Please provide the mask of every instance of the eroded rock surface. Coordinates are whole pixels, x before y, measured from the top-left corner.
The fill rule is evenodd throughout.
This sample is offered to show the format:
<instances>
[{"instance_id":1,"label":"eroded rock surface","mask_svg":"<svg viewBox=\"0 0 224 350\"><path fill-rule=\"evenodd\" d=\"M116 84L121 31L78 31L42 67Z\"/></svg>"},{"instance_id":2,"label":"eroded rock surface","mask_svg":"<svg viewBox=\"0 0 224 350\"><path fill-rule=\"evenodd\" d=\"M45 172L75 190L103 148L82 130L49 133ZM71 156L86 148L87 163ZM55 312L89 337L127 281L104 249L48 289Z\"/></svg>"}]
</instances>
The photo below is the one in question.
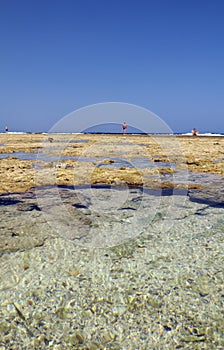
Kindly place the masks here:
<instances>
[{"instance_id":1,"label":"eroded rock surface","mask_svg":"<svg viewBox=\"0 0 224 350\"><path fill-rule=\"evenodd\" d=\"M124 184L136 186L142 185L152 188L174 188L173 181L166 181L160 176L166 174L178 174L179 171L203 173L213 173L224 177L224 137L194 137L186 136L176 137L172 136L118 135L79 135L77 140L77 135L52 135L49 142L49 135L18 135L8 134L1 135L0 160L0 193L23 192L33 187L51 185L65 185L98 184L103 183L119 185ZM36 159L22 160L22 153L18 156L17 152L22 152L36 154ZM175 186L186 188L186 183L175 181ZM146 163L148 159L148 165L142 166L142 158ZM197 189L197 182L189 186Z\"/></svg>"}]
</instances>

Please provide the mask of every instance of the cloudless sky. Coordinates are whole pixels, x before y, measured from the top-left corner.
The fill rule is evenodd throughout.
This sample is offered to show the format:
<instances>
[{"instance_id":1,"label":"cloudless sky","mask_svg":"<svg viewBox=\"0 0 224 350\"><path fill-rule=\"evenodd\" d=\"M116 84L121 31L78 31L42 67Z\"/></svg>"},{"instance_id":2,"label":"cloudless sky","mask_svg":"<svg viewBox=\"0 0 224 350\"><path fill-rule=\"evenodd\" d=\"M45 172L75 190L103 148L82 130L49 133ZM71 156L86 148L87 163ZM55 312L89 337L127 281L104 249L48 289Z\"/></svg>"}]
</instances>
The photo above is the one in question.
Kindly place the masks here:
<instances>
[{"instance_id":1,"label":"cloudless sky","mask_svg":"<svg viewBox=\"0 0 224 350\"><path fill-rule=\"evenodd\" d=\"M5 125L9 126L9 131L47 131L60 119L74 110L92 104L106 102L122 102L134 104L149 109L165 121L174 132L189 132L194 126L202 132L224 132L224 0L33 0L0 0L0 131L4 131Z\"/></svg>"}]
</instances>

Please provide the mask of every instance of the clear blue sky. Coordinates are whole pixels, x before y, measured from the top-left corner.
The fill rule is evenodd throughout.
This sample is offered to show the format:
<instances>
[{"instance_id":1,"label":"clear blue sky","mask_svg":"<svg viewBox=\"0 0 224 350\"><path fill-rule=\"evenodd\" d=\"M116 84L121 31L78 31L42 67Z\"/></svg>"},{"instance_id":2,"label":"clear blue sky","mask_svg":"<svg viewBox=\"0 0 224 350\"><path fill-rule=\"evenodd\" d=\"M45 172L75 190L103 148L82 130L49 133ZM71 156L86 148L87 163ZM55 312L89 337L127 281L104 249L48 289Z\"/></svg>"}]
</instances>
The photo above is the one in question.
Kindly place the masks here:
<instances>
[{"instance_id":1,"label":"clear blue sky","mask_svg":"<svg viewBox=\"0 0 224 350\"><path fill-rule=\"evenodd\" d=\"M62 117L76 109L89 105L102 102L125 102L141 106L150 110L164 120L174 132L189 132L194 126L202 132L224 132L224 0L33 0L0 0L0 131L4 131L4 126L8 125L10 131L47 131Z\"/></svg>"}]
</instances>

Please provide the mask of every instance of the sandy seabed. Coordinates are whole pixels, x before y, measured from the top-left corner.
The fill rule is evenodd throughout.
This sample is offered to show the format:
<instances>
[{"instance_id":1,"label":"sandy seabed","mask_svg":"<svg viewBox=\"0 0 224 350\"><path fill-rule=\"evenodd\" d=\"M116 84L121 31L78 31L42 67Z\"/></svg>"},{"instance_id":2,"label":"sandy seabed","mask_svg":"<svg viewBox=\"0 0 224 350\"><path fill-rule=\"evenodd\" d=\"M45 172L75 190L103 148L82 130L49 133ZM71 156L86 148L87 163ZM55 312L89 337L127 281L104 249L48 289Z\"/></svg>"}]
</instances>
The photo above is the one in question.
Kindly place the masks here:
<instances>
[{"instance_id":1,"label":"sandy seabed","mask_svg":"<svg viewBox=\"0 0 224 350\"><path fill-rule=\"evenodd\" d=\"M1 135L0 144L0 218L0 333L0 349L118 349L123 350L146 349L224 349L224 269L223 240L224 224L223 214L224 200L223 186L224 162L224 137L105 135L20 135Z\"/></svg>"}]
</instances>

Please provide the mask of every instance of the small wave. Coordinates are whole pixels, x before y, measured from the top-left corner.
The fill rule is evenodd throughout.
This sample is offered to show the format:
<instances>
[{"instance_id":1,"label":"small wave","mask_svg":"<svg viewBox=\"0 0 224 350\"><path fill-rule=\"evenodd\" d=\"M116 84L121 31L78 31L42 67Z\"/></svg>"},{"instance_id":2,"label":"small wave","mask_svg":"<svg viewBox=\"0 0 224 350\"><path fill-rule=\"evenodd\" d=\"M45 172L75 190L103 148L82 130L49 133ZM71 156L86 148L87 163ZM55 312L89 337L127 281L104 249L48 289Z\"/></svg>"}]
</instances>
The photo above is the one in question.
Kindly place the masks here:
<instances>
[{"instance_id":1,"label":"small wave","mask_svg":"<svg viewBox=\"0 0 224 350\"><path fill-rule=\"evenodd\" d=\"M224 136L224 133L201 133L197 136L210 136L214 137L219 136ZM192 136L192 133L190 132L188 133L182 133L176 135L185 136Z\"/></svg>"}]
</instances>

